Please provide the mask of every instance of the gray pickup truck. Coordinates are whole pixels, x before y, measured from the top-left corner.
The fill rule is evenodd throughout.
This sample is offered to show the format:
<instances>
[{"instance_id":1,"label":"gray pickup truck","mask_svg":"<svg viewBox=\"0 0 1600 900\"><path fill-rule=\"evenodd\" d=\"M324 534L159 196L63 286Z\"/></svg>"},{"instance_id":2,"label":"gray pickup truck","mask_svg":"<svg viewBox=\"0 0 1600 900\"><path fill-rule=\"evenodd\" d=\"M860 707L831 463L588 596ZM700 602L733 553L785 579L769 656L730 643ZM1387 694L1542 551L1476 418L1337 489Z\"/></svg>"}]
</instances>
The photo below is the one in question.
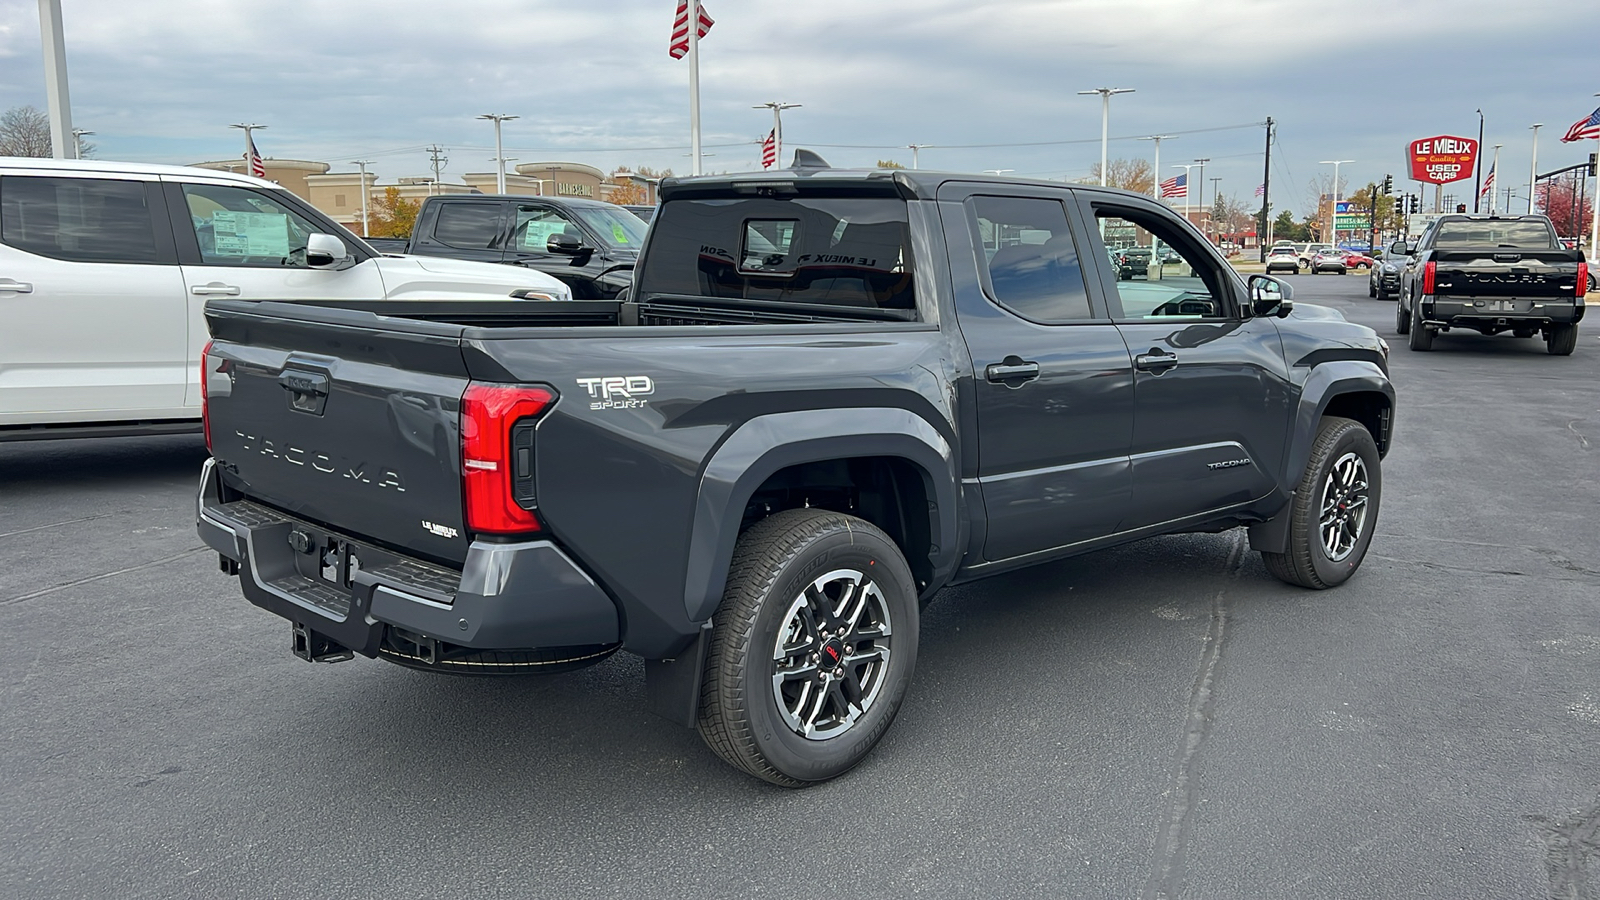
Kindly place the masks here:
<instances>
[{"instance_id":1,"label":"gray pickup truck","mask_svg":"<svg viewBox=\"0 0 1600 900\"><path fill-rule=\"evenodd\" d=\"M1444 216L1430 225L1416 245L1394 244L1391 251L1405 255L1396 314L1396 332L1407 336L1411 350L1431 351L1436 333L1465 328L1491 336L1508 331L1520 339L1542 334L1551 355L1570 356L1577 347L1578 325L1584 314L1589 277L1583 252L1563 248L1549 219L1545 215L1502 216L1456 214Z\"/></svg>"},{"instance_id":2,"label":"gray pickup truck","mask_svg":"<svg viewBox=\"0 0 1600 900\"><path fill-rule=\"evenodd\" d=\"M559 302L210 302L204 388L209 451L198 498L198 531L250 602L291 622L294 654L315 662L367 656L434 672L518 674L584 666L621 649L644 657L648 707L699 732L717 755L757 777L792 787L828 780L859 762L884 734L904 699L917 653L919 609L943 587L1156 535L1244 527L1276 577L1311 589L1337 586L1358 569L1374 532L1395 408L1383 340L1327 308L1293 305L1289 286L1264 275L1243 281L1189 224L1145 197L1096 187L914 171L836 171L811 160L786 171L668 180L631 292L615 300ZM1118 281L1101 231L1144 231L1176 251L1137 281Z\"/></svg>"}]
</instances>

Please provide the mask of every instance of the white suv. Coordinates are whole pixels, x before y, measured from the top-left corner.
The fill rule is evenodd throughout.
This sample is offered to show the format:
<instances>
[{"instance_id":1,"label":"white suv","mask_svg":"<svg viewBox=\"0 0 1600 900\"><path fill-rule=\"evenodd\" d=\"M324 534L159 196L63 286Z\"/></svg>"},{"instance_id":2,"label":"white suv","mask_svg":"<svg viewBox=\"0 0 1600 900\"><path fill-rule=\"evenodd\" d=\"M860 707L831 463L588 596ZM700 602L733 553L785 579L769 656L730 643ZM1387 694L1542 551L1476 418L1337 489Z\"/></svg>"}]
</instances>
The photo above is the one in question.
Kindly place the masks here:
<instances>
[{"instance_id":1,"label":"white suv","mask_svg":"<svg viewBox=\"0 0 1600 900\"><path fill-rule=\"evenodd\" d=\"M207 298L276 299L484 299L488 297L569 300L571 290L550 275L529 269L439 258L384 256L285 189L248 176L175 166L0 157L0 440L117 434L197 432L200 428L199 358L209 336L202 312Z\"/></svg>"}]
</instances>

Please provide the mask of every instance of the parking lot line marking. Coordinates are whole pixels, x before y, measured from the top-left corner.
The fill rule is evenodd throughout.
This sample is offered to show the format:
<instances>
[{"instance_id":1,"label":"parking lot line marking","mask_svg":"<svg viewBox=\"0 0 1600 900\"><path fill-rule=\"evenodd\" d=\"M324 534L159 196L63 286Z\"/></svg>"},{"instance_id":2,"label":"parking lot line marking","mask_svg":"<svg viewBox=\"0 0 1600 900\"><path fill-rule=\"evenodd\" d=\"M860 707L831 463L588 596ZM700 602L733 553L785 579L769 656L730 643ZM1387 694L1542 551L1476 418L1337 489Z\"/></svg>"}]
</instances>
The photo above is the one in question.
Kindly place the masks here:
<instances>
[{"instance_id":1,"label":"parking lot line marking","mask_svg":"<svg viewBox=\"0 0 1600 900\"><path fill-rule=\"evenodd\" d=\"M99 514L101 515L90 516L8 532L0 533L0 538L3 538L40 531L63 526L112 517L111 514Z\"/></svg>"},{"instance_id":2,"label":"parking lot line marking","mask_svg":"<svg viewBox=\"0 0 1600 900\"><path fill-rule=\"evenodd\" d=\"M204 546L188 549L178 554L142 564L79 579L30 593L6 599L0 601L0 606L11 605L59 591L68 588L109 578L119 575L154 567L186 557L210 549Z\"/></svg>"}]
</instances>

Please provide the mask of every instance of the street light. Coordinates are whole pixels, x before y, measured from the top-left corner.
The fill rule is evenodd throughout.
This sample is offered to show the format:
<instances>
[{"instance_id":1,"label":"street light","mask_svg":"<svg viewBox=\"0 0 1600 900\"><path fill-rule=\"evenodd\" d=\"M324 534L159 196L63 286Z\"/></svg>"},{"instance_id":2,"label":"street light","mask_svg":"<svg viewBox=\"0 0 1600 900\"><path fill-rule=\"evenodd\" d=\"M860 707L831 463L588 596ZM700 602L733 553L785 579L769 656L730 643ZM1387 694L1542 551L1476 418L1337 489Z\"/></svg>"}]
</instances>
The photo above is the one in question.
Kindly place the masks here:
<instances>
[{"instance_id":1,"label":"street light","mask_svg":"<svg viewBox=\"0 0 1600 900\"><path fill-rule=\"evenodd\" d=\"M88 130L74 128L71 132L74 140L74 159L83 159L83 136L96 134L95 132Z\"/></svg>"},{"instance_id":2,"label":"street light","mask_svg":"<svg viewBox=\"0 0 1600 900\"><path fill-rule=\"evenodd\" d=\"M1332 191L1333 197L1330 209L1330 218L1328 236L1328 243L1337 245L1337 206L1339 198L1339 168L1341 164L1354 162L1354 160L1332 160L1330 161L1320 161L1319 164L1330 164L1334 166L1334 170Z\"/></svg>"},{"instance_id":3,"label":"street light","mask_svg":"<svg viewBox=\"0 0 1600 900\"><path fill-rule=\"evenodd\" d=\"M1160 168L1160 148L1162 139L1174 138L1178 135L1152 135L1138 139L1143 140L1150 140L1154 142L1153 195L1159 201L1161 197L1159 172Z\"/></svg>"},{"instance_id":4,"label":"street light","mask_svg":"<svg viewBox=\"0 0 1600 900\"><path fill-rule=\"evenodd\" d=\"M268 126L256 124L232 124L228 127L244 130L246 141L246 152L244 156L246 160L246 174L255 174L249 170L249 165L251 152L254 148L252 137L252 131L254 130L267 128Z\"/></svg>"},{"instance_id":5,"label":"street light","mask_svg":"<svg viewBox=\"0 0 1600 900\"><path fill-rule=\"evenodd\" d=\"M779 101L771 101L751 107L755 109L770 108L774 116L773 134L774 142L774 168L782 168L782 141L781 112L785 109L799 108L803 104L787 103Z\"/></svg>"},{"instance_id":6,"label":"street light","mask_svg":"<svg viewBox=\"0 0 1600 900\"><path fill-rule=\"evenodd\" d=\"M1538 131L1544 123L1537 123L1529 127L1533 134L1532 139L1532 152L1530 166L1530 181L1528 195L1528 207L1527 211L1531 216L1535 211L1535 202L1537 173Z\"/></svg>"},{"instance_id":7,"label":"street light","mask_svg":"<svg viewBox=\"0 0 1600 900\"><path fill-rule=\"evenodd\" d=\"M361 211L362 237L369 237L368 197L369 189L367 182L366 166L373 162L369 160L351 161L360 168L361 191Z\"/></svg>"},{"instance_id":8,"label":"street light","mask_svg":"<svg viewBox=\"0 0 1600 900\"><path fill-rule=\"evenodd\" d=\"M919 144L911 144L906 146L913 151L913 162L912 169L918 169L918 150L931 145Z\"/></svg>"},{"instance_id":9,"label":"street light","mask_svg":"<svg viewBox=\"0 0 1600 900\"><path fill-rule=\"evenodd\" d=\"M1489 209L1488 211L1491 216L1495 214L1497 210L1496 200L1497 192L1492 183L1488 186L1489 194ZM1503 144L1498 143L1493 145L1494 153L1493 161L1491 167L1491 176L1498 178L1497 168L1499 152Z\"/></svg>"},{"instance_id":10,"label":"street light","mask_svg":"<svg viewBox=\"0 0 1600 900\"><path fill-rule=\"evenodd\" d=\"M1184 197L1185 203L1184 216L1186 221L1190 221L1190 198L1189 185L1192 180L1190 177L1190 170L1196 166L1196 162L1189 164L1179 164L1172 166L1175 168L1183 168L1185 172Z\"/></svg>"},{"instance_id":11,"label":"street light","mask_svg":"<svg viewBox=\"0 0 1600 900\"><path fill-rule=\"evenodd\" d=\"M497 186L497 193L503 196L506 192L505 168L504 164L506 160L503 156L501 128L503 122L520 118L520 116L500 114L485 114L476 117L481 120L490 120L494 122L495 134L495 139Z\"/></svg>"},{"instance_id":12,"label":"street light","mask_svg":"<svg viewBox=\"0 0 1600 900\"><path fill-rule=\"evenodd\" d=\"M1015 169L1008 168L1004 169L989 169L983 170L983 174L992 174L997 176L1015 171Z\"/></svg>"},{"instance_id":13,"label":"street light","mask_svg":"<svg viewBox=\"0 0 1600 900\"><path fill-rule=\"evenodd\" d=\"M1109 97L1114 94L1129 93L1133 92L1137 89L1119 88L1098 88L1076 92L1080 95L1088 95L1099 94L1102 98L1102 130L1100 176L1100 185L1105 186L1107 182L1107 153L1109 110Z\"/></svg>"}]
</instances>

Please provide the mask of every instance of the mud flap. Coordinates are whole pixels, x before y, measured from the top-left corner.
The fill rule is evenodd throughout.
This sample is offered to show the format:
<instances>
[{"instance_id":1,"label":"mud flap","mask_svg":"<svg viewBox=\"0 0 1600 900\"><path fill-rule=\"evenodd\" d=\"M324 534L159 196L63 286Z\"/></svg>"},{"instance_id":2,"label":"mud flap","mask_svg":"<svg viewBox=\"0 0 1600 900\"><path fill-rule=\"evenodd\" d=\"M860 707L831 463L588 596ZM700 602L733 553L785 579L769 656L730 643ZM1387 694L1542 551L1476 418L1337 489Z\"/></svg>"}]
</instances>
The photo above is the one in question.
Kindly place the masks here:
<instances>
[{"instance_id":1,"label":"mud flap","mask_svg":"<svg viewBox=\"0 0 1600 900\"><path fill-rule=\"evenodd\" d=\"M712 623L707 622L689 644L672 659L645 660L646 692L646 710L676 724L692 728L697 724L698 704Z\"/></svg>"}]
</instances>

